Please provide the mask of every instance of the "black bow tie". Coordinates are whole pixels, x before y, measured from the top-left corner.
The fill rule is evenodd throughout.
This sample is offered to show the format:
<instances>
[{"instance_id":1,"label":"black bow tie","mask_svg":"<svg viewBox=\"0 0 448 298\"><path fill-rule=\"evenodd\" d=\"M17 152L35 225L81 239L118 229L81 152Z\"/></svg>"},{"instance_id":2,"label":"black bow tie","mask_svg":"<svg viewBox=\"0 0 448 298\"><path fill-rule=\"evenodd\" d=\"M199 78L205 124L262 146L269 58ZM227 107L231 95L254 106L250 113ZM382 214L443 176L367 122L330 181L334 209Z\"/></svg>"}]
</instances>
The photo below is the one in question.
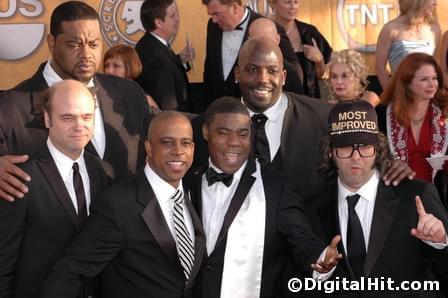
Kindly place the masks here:
<instances>
[{"instance_id":1,"label":"black bow tie","mask_svg":"<svg viewBox=\"0 0 448 298\"><path fill-rule=\"evenodd\" d=\"M206 177L208 184L208 186L210 186L217 182L221 182L225 184L226 187L229 187L231 184L233 180L233 174L219 173L216 172L213 168L209 167L206 172Z\"/></svg>"}]
</instances>

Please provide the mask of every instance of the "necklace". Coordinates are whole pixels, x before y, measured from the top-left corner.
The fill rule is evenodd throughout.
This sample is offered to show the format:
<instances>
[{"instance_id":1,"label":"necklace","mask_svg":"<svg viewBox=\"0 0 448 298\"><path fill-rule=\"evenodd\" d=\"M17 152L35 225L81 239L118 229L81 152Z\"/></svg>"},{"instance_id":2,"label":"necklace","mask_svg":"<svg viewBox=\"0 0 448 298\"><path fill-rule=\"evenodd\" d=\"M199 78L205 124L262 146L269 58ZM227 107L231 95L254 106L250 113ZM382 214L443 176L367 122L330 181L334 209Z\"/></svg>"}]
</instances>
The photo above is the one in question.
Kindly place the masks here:
<instances>
[{"instance_id":1,"label":"necklace","mask_svg":"<svg viewBox=\"0 0 448 298\"><path fill-rule=\"evenodd\" d=\"M423 121L425 117L425 114L424 116L420 117L422 118L416 119L409 118L411 122L411 124L415 125L419 125L422 121L423 123Z\"/></svg>"}]
</instances>

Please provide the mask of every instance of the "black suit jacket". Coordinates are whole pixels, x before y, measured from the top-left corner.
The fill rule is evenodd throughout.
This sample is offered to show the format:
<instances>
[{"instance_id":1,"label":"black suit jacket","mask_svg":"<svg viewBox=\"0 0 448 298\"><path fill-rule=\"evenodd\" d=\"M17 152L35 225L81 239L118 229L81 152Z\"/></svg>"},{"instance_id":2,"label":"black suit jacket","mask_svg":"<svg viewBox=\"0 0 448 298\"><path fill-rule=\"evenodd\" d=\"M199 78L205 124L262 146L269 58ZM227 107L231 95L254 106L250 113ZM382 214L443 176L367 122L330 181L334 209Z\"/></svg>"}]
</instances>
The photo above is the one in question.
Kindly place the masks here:
<instances>
[{"instance_id":1,"label":"black suit jacket","mask_svg":"<svg viewBox=\"0 0 448 298\"><path fill-rule=\"evenodd\" d=\"M192 105L190 101L189 85L188 78L186 74L186 70L178 56L150 33L146 33L138 42L135 47L138 54L143 65L143 70L137 80L142 87L148 94L152 96L162 110L177 110L185 112L192 112Z\"/></svg>"},{"instance_id":2,"label":"black suit jacket","mask_svg":"<svg viewBox=\"0 0 448 298\"><path fill-rule=\"evenodd\" d=\"M222 38L223 30L209 19L207 28L206 51L206 55L204 67L204 80L206 99L203 107L201 111L205 111L209 104L219 97L226 96L240 97L241 93L238 84L235 83L234 70L238 62L236 61L227 79L224 80L222 66ZM298 61L288 38L284 30L280 25L276 24L281 40L279 45L285 60L289 62L290 65L297 65ZM263 17L250 9L251 8L246 7L249 11L249 18L248 25L244 34L243 43L248 39L248 28L255 19ZM295 69L292 66L290 70ZM300 79L297 83L300 84Z\"/></svg>"},{"instance_id":3,"label":"black suit jacket","mask_svg":"<svg viewBox=\"0 0 448 298\"><path fill-rule=\"evenodd\" d=\"M287 93L288 101L288 106L284 118L283 126L281 134L281 143L280 148L271 164L275 168L287 177L290 185L293 191L301 195L305 201L321 192L327 184L327 180L315 171L319 158L319 147L322 137L327 135L327 117L332 105L322 101L314 99L301 95ZM202 136L201 126L204 122L203 114L193 119L192 123L194 131L195 151L195 155L194 166L197 167L207 161L208 155L208 150L207 145Z\"/></svg>"},{"instance_id":4,"label":"black suit jacket","mask_svg":"<svg viewBox=\"0 0 448 298\"><path fill-rule=\"evenodd\" d=\"M118 178L126 177L144 164L145 156L143 142L145 138L150 117L148 105L143 90L134 82L107 75L97 74L94 77L97 98L101 107L106 137L106 147L104 159L114 166ZM47 131L39 119L37 105L42 92L46 90L48 86L42 74L45 64L42 64L33 76L12 89L0 94L0 144L0 155L11 154L28 154L32 156L44 147L47 137ZM92 153L98 154L90 143L86 149Z\"/></svg>"},{"instance_id":5,"label":"black suit jacket","mask_svg":"<svg viewBox=\"0 0 448 298\"><path fill-rule=\"evenodd\" d=\"M377 277L392 278L393 282L430 280L436 272L441 279L442 286L448 279L448 249L437 250L410 235L410 230L417 226L418 217L415 205L415 196L420 195L426 211L440 219L448 229L448 216L433 185L420 181L403 180L397 187L387 186L381 181L379 185L375 204L365 265L365 276L372 278ZM340 233L337 203L337 185L335 181L328 189L319 196L309 202L307 213L311 218L313 230L324 240L328 240ZM399 296L414 297L428 297L429 293L415 291L405 292L379 292L342 292L334 295L337 297L386 297L395 297ZM344 259L340 262L331 278L344 277L350 280L355 279L348 261L348 258L344 255ZM345 250L341 241L338 250L345 254Z\"/></svg>"},{"instance_id":6,"label":"black suit jacket","mask_svg":"<svg viewBox=\"0 0 448 298\"><path fill-rule=\"evenodd\" d=\"M142 170L134 176L108 189L92 207L92 214L89 218L85 227L64 253L63 258L54 266L50 275L45 282L41 296L46 298L75 297L80 285L80 279L94 277L102 271L101 278L101 297L109 298L128 297L139 298L158 297L169 298L190 297L192 284L199 270L205 250L205 240L200 221L188 199L186 201L192 220L195 232L195 259L190 278L186 283L182 267L178 258L175 241L172 236L153 191Z\"/></svg>"},{"instance_id":7,"label":"black suit jacket","mask_svg":"<svg viewBox=\"0 0 448 298\"><path fill-rule=\"evenodd\" d=\"M36 159L30 160L21 166L33 179L28 183L29 191L24 197L12 203L0 200L0 256L0 297L21 297L26 298L37 297L39 289L47 272L60 255L63 249L81 229L82 224L78 219L72 202L57 168L46 147ZM90 181L91 200L94 202L99 192L104 189L111 183L111 179L106 173L103 167L104 162L88 153L85 153L85 159Z\"/></svg>"},{"instance_id":8,"label":"black suit jacket","mask_svg":"<svg viewBox=\"0 0 448 298\"><path fill-rule=\"evenodd\" d=\"M262 274L260 297L276 297L281 291L282 285L281 274L290 255L297 264L303 268L309 268L316 260L325 247L324 243L318 240L311 232L311 228L303 213L303 205L301 199L290 191L284 178L269 167L262 167L261 172L266 201L265 234ZM212 298L219 298L220 294L227 235L228 230L256 179L253 175L256 169L254 159L249 159L238 186L227 211L214 250L204 262L202 272L195 288L195 297ZM202 204L201 187L202 175L208 167L208 163L192 173L189 182L191 186L191 196L198 213L202 215ZM261 217L253 220L263 220Z\"/></svg>"}]
</instances>

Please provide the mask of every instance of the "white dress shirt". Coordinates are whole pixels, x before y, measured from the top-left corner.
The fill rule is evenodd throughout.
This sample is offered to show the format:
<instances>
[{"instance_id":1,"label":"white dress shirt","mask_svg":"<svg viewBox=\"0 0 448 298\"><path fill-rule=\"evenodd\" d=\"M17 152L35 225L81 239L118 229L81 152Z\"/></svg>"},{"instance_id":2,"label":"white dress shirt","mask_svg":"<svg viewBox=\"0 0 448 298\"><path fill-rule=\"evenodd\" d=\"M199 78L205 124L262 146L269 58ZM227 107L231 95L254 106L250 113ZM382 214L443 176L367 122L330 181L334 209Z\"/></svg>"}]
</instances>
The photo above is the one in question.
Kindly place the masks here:
<instances>
[{"instance_id":1,"label":"white dress shirt","mask_svg":"<svg viewBox=\"0 0 448 298\"><path fill-rule=\"evenodd\" d=\"M184 196L184 200L182 204L183 210L184 221L194 245L195 238L194 229L191 217L185 202L185 200L189 199L185 194L183 188L182 182L181 180L177 188L175 188L170 184L164 180L154 172L148 164L146 164L144 170L145 175L153 190L159 205L162 210L163 216L167 224L172 235L173 239L176 239L176 235L173 216L174 201L172 197L178 189L182 192Z\"/></svg>"},{"instance_id":2,"label":"white dress shirt","mask_svg":"<svg viewBox=\"0 0 448 298\"><path fill-rule=\"evenodd\" d=\"M92 137L91 141L100 158L104 158L104 156L106 145L106 139L103 119L98 100L95 95L96 104L95 105L95 116L93 137ZM56 83L63 80L55 71L52 67L49 59L49 61L46 64L43 71L43 75L45 80L49 87L50 87ZM93 78L87 83L86 87L94 87L94 82Z\"/></svg>"},{"instance_id":3,"label":"white dress shirt","mask_svg":"<svg viewBox=\"0 0 448 298\"><path fill-rule=\"evenodd\" d=\"M224 219L232 198L236 190L247 163L247 160L234 174L232 184L227 188L223 182L217 182L210 186L208 184L205 174L202 177L202 185L201 189L202 193L202 219L204 230L206 237L206 246L208 255L214 250ZM218 173L222 173L223 171L217 168L209 159L210 166Z\"/></svg>"},{"instance_id":4,"label":"white dress shirt","mask_svg":"<svg viewBox=\"0 0 448 298\"><path fill-rule=\"evenodd\" d=\"M269 145L271 161L274 159L280 147L281 143L281 137L283 128L283 124L285 115L288 105L288 99L286 94L282 93L276 103L265 111L262 113L268 118L265 124L265 130L267 137ZM256 114L248 108L251 117Z\"/></svg>"},{"instance_id":5,"label":"white dress shirt","mask_svg":"<svg viewBox=\"0 0 448 298\"><path fill-rule=\"evenodd\" d=\"M77 160L73 160L65 155L56 148L49 138L47 138L47 146L49 150L50 154L54 161L67 190L73 205L76 213L78 213L77 199L75 189L73 183L73 164L77 161L79 168L79 172L81 176L85 193L87 214L90 214L89 209L91 201L90 190L90 181L85 162L84 157L84 149L81 153Z\"/></svg>"},{"instance_id":6,"label":"white dress shirt","mask_svg":"<svg viewBox=\"0 0 448 298\"><path fill-rule=\"evenodd\" d=\"M249 14L249 10L245 7L245 12L243 16L240 21L241 22L239 26L242 30L224 31L222 35L221 51L222 55L222 63L223 75L224 81L229 76L238 56L240 48L243 42L244 36L248 26Z\"/></svg>"}]
</instances>

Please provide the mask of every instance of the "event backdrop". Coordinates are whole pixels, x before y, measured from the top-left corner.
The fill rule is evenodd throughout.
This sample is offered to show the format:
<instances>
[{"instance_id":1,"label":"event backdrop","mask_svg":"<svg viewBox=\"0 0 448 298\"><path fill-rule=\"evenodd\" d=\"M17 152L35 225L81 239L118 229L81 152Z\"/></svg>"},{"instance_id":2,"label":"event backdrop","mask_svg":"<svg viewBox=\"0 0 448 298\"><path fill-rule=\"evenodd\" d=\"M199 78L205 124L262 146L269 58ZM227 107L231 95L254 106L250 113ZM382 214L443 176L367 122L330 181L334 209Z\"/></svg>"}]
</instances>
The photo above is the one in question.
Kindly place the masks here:
<instances>
[{"instance_id":1,"label":"event backdrop","mask_svg":"<svg viewBox=\"0 0 448 298\"><path fill-rule=\"evenodd\" d=\"M49 20L52 9L64 0L0 0L0 90L10 88L34 73L40 63L48 58L48 49L45 41L49 30ZM301 0L298 18L304 21L315 25L336 49L341 49L349 47L355 48L364 53L369 65L373 65L376 38L379 31L384 23L397 15L398 11L398 0ZM95 7L100 14L102 31L105 44L105 50L110 46L120 43L134 44L143 35L143 29L139 17L139 10L143 0L86 0L85 2ZM206 25L208 18L205 7L201 4L201 0L177 0L181 19L181 26L173 46L175 50L181 50L185 45L187 38L191 41L197 53L193 70L189 73L191 82L202 82L202 77L205 45ZM443 31L448 29L448 0L439 1L437 15ZM271 14L267 0L247 0L247 4L261 14Z\"/></svg>"}]
</instances>

